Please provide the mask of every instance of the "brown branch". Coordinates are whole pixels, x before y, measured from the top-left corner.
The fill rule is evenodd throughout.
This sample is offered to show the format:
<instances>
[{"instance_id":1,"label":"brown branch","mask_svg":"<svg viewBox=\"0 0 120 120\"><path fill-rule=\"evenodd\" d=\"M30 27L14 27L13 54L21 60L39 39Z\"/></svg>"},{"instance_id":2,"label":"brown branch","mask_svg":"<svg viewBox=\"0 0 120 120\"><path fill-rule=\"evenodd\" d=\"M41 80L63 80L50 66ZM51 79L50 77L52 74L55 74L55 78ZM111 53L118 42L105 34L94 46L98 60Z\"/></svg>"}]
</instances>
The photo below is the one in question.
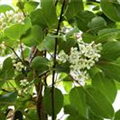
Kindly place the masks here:
<instances>
[{"instance_id":1,"label":"brown branch","mask_svg":"<svg viewBox=\"0 0 120 120\"><path fill-rule=\"evenodd\" d=\"M51 93L51 97L52 101L51 99L52 103L51 102L52 106L52 120L55 120L55 115L54 102L54 89L55 79L55 75L56 71L55 73L56 61L57 63L56 59L57 53L57 48L58 40L56 37L55 42L54 50L53 63L54 63L53 67L52 80L52 86ZM58 35L60 30L60 26L62 21L64 9L66 0L63 0L61 11L60 16L60 20L59 18L57 30L55 35Z\"/></svg>"},{"instance_id":2,"label":"brown branch","mask_svg":"<svg viewBox=\"0 0 120 120\"><path fill-rule=\"evenodd\" d=\"M37 103L36 101L37 105L36 106L37 112L39 119L40 120L47 120L47 118L44 108L42 100L43 99L42 94L43 87L43 83L40 81L39 83L34 86L36 86L37 96Z\"/></svg>"}]
</instances>

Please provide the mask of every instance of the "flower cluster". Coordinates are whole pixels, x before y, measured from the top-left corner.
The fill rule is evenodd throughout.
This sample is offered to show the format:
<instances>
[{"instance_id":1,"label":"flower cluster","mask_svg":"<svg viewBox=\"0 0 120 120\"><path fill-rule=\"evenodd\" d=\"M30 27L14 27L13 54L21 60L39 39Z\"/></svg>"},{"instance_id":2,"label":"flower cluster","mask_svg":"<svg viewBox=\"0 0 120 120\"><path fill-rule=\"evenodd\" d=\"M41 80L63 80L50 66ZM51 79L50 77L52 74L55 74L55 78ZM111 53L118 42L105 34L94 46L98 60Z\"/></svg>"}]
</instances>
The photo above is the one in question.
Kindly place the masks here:
<instances>
[{"instance_id":1,"label":"flower cluster","mask_svg":"<svg viewBox=\"0 0 120 120\"><path fill-rule=\"evenodd\" d=\"M18 61L18 62L14 59L12 60L13 64L13 65L17 71L23 71L21 70L25 68L23 67L25 67L21 61Z\"/></svg>"},{"instance_id":2,"label":"flower cluster","mask_svg":"<svg viewBox=\"0 0 120 120\"><path fill-rule=\"evenodd\" d=\"M89 75L87 71L93 66L94 66L95 63L98 62L98 61L100 57L100 51L102 50L102 46L99 42L99 44L95 44L94 41L90 43L86 43L81 40L81 41L78 42L78 49L77 47L71 48L70 53L68 56L63 50L59 53L58 58L58 60L64 63L68 61L71 65L70 66L70 74L75 80L79 81L80 84L83 85L85 84L85 80L89 78Z\"/></svg>"},{"instance_id":3,"label":"flower cluster","mask_svg":"<svg viewBox=\"0 0 120 120\"><path fill-rule=\"evenodd\" d=\"M28 94L33 86L34 81L32 81L34 80L30 81L26 78L20 80L20 86L23 88L19 91L21 95L22 94L24 94L22 93Z\"/></svg>"},{"instance_id":4,"label":"flower cluster","mask_svg":"<svg viewBox=\"0 0 120 120\"><path fill-rule=\"evenodd\" d=\"M25 87L30 83L26 80L28 79L24 79L20 81L20 85L24 87Z\"/></svg>"},{"instance_id":5,"label":"flower cluster","mask_svg":"<svg viewBox=\"0 0 120 120\"><path fill-rule=\"evenodd\" d=\"M12 10L8 11L4 12L6 13L0 13L0 30L4 29L5 27L11 25L12 24L21 23L22 24L24 20L24 16L23 13L19 12L16 13Z\"/></svg>"}]
</instances>

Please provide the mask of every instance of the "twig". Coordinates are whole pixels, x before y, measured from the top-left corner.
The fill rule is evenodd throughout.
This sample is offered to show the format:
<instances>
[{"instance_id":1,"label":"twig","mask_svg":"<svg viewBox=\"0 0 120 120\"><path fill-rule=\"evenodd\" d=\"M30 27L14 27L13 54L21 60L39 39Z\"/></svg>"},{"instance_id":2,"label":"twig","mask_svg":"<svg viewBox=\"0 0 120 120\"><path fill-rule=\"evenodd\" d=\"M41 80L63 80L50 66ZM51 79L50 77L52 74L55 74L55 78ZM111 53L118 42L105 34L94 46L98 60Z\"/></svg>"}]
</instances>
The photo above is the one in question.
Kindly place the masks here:
<instances>
[{"instance_id":1,"label":"twig","mask_svg":"<svg viewBox=\"0 0 120 120\"><path fill-rule=\"evenodd\" d=\"M58 0L56 0L55 5L56 6L57 6Z\"/></svg>"},{"instance_id":2,"label":"twig","mask_svg":"<svg viewBox=\"0 0 120 120\"><path fill-rule=\"evenodd\" d=\"M19 8L22 12L25 18L26 16L26 15L22 7L21 0L19 0L19 5L21 6L18 6Z\"/></svg>"},{"instance_id":3,"label":"twig","mask_svg":"<svg viewBox=\"0 0 120 120\"><path fill-rule=\"evenodd\" d=\"M52 80L52 85L51 94L51 98L52 104L51 102L52 106L52 120L55 120L55 115L54 102L54 89L55 79L55 75L56 71L55 73L56 62L57 48L58 40L56 37L55 41L54 52L53 60L54 64L53 67ZM65 3L66 0L63 0L62 8L61 9L60 18L58 22L58 25L57 30L55 35L58 35L59 34L60 26L62 21L64 9Z\"/></svg>"},{"instance_id":4,"label":"twig","mask_svg":"<svg viewBox=\"0 0 120 120\"><path fill-rule=\"evenodd\" d=\"M21 40L20 41L20 50L23 61L24 61L24 59L23 48Z\"/></svg>"},{"instance_id":5,"label":"twig","mask_svg":"<svg viewBox=\"0 0 120 120\"><path fill-rule=\"evenodd\" d=\"M31 51L31 53L29 57L29 61L28 59L29 63L30 63L36 55L38 51L37 47L33 47Z\"/></svg>"},{"instance_id":6,"label":"twig","mask_svg":"<svg viewBox=\"0 0 120 120\"><path fill-rule=\"evenodd\" d=\"M24 64L24 62L17 54L14 49L14 48L11 47L6 44L4 45L9 48L10 48L18 59Z\"/></svg>"}]
</instances>

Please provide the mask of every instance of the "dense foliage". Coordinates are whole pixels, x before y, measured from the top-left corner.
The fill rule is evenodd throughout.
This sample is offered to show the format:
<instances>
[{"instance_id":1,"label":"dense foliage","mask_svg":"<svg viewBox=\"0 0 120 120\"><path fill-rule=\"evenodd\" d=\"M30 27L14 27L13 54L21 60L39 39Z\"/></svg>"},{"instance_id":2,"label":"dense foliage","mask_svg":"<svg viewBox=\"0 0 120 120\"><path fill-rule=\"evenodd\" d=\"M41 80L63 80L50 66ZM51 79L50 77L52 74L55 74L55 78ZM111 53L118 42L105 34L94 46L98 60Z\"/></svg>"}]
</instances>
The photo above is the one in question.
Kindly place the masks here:
<instances>
[{"instance_id":1,"label":"dense foliage","mask_svg":"<svg viewBox=\"0 0 120 120\"><path fill-rule=\"evenodd\" d=\"M17 120L60 120L64 119L69 120L104 120L105 118L113 120L120 120L120 110L116 112L115 111L112 105L116 97L117 92L120 87L120 14L120 0L99 0L101 1L93 0L42 0L38 1L32 0L18 0L14 7L7 5L0 5L0 56L5 59L0 68L0 120L12 119ZM67 115L66 119L63 115Z\"/></svg>"}]
</instances>

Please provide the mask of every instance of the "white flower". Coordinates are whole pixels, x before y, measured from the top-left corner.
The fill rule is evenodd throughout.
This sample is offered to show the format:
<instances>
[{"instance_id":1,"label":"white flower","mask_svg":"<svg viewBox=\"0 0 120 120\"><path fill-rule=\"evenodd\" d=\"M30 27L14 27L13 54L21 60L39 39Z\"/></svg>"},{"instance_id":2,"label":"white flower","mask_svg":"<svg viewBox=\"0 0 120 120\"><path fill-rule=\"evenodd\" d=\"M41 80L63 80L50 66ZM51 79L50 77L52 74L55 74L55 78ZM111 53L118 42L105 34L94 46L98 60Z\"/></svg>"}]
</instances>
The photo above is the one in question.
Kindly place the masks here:
<instances>
[{"instance_id":1,"label":"white flower","mask_svg":"<svg viewBox=\"0 0 120 120\"><path fill-rule=\"evenodd\" d=\"M13 63L13 65L16 69L18 71L22 71L23 67L24 69L24 64L23 66L22 62L18 62L16 63L17 62Z\"/></svg>"},{"instance_id":2,"label":"white flower","mask_svg":"<svg viewBox=\"0 0 120 120\"><path fill-rule=\"evenodd\" d=\"M24 80L20 80L20 85L24 87L28 85L30 83L26 80L28 79L22 79Z\"/></svg>"},{"instance_id":3,"label":"white flower","mask_svg":"<svg viewBox=\"0 0 120 120\"><path fill-rule=\"evenodd\" d=\"M79 50L83 55L85 53L86 49L86 48L85 44L78 44L79 46Z\"/></svg>"},{"instance_id":4,"label":"white flower","mask_svg":"<svg viewBox=\"0 0 120 120\"><path fill-rule=\"evenodd\" d=\"M76 80L83 86L85 85L85 80L89 78L89 73L88 75L87 71L73 70L71 70L70 73L71 76Z\"/></svg>"},{"instance_id":5,"label":"white flower","mask_svg":"<svg viewBox=\"0 0 120 120\"><path fill-rule=\"evenodd\" d=\"M76 62L73 66L73 69L78 70L87 68L86 67L86 61L85 63L86 59L82 58L81 58L77 61Z\"/></svg>"},{"instance_id":6,"label":"white flower","mask_svg":"<svg viewBox=\"0 0 120 120\"><path fill-rule=\"evenodd\" d=\"M13 22L16 23L23 23L24 19L24 17L22 13L20 12L19 12L14 15L14 19Z\"/></svg>"},{"instance_id":7,"label":"white flower","mask_svg":"<svg viewBox=\"0 0 120 120\"><path fill-rule=\"evenodd\" d=\"M1 21L5 18L5 14L3 13L1 13L0 16L0 21Z\"/></svg>"},{"instance_id":8,"label":"white flower","mask_svg":"<svg viewBox=\"0 0 120 120\"><path fill-rule=\"evenodd\" d=\"M68 60L68 56L63 50L61 51L60 52L58 56L57 56L59 60L60 61L64 63Z\"/></svg>"},{"instance_id":9,"label":"white flower","mask_svg":"<svg viewBox=\"0 0 120 120\"><path fill-rule=\"evenodd\" d=\"M7 18L11 18L15 15L14 14L13 10L9 10L11 11L6 11L5 13L7 17Z\"/></svg>"},{"instance_id":10,"label":"white flower","mask_svg":"<svg viewBox=\"0 0 120 120\"><path fill-rule=\"evenodd\" d=\"M94 66L96 62L98 62L101 55L100 54L100 53L102 49L102 45L101 43L95 44L95 42L93 41L90 43L85 43L85 42L81 40L82 41L78 41L78 48L76 47L72 47L70 51L70 55L68 55L62 51L60 52L58 56L59 56L58 58L62 63L63 61L63 63L67 61L71 64L70 67L70 75L82 85L86 84L85 83L85 80L89 78L89 75L87 71L92 67Z\"/></svg>"},{"instance_id":11,"label":"white flower","mask_svg":"<svg viewBox=\"0 0 120 120\"><path fill-rule=\"evenodd\" d=\"M15 13L14 11L10 10L11 11L7 11L4 13L0 13L0 30L3 30L6 26L10 26L10 25L18 23L23 24L24 18L25 20L23 13L21 12L17 12Z\"/></svg>"},{"instance_id":12,"label":"white flower","mask_svg":"<svg viewBox=\"0 0 120 120\"><path fill-rule=\"evenodd\" d=\"M87 60L86 61L86 67L88 70L93 66L94 66L95 63L96 62L91 59Z\"/></svg>"},{"instance_id":13,"label":"white flower","mask_svg":"<svg viewBox=\"0 0 120 120\"><path fill-rule=\"evenodd\" d=\"M70 53L68 56L63 50L59 53L58 57L58 61L59 60L64 63L64 62L68 61L71 65L70 66L70 75L82 85L86 84L85 83L85 80L89 79L89 75L88 70L95 65L95 63L99 61L100 55L100 53L102 49L102 44L100 43L96 44L93 40L91 43L85 43L82 39L81 34L83 33L78 33L80 34L74 34L75 37L77 37L78 43L78 49L77 47L73 47L70 49Z\"/></svg>"},{"instance_id":14,"label":"white flower","mask_svg":"<svg viewBox=\"0 0 120 120\"><path fill-rule=\"evenodd\" d=\"M70 63L74 64L79 60L80 56L81 56L79 51L78 51L76 47L74 48L72 47L70 52L69 61Z\"/></svg>"},{"instance_id":15,"label":"white flower","mask_svg":"<svg viewBox=\"0 0 120 120\"><path fill-rule=\"evenodd\" d=\"M83 40L82 39L82 32L81 31L79 32L74 34L75 38L79 41Z\"/></svg>"},{"instance_id":16,"label":"white flower","mask_svg":"<svg viewBox=\"0 0 120 120\"><path fill-rule=\"evenodd\" d=\"M15 58L14 60L13 58L12 63L14 63L15 65L16 61Z\"/></svg>"}]
</instances>

